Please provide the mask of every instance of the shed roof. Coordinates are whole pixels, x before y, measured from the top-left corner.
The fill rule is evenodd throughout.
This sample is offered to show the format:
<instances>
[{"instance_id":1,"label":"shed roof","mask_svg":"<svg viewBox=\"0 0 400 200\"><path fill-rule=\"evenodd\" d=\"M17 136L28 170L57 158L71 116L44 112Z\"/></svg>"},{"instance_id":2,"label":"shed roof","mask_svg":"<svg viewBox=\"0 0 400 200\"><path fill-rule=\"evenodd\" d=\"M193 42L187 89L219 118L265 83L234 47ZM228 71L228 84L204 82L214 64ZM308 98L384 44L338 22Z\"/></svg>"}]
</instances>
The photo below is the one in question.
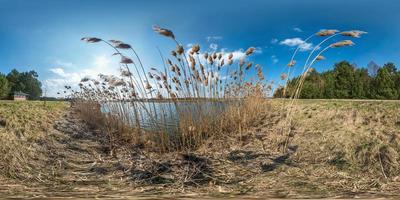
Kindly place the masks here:
<instances>
[{"instance_id":1,"label":"shed roof","mask_svg":"<svg viewBox=\"0 0 400 200\"><path fill-rule=\"evenodd\" d=\"M29 94L24 93L20 91L16 91L18 92L13 92L13 94L11 95L18 96L29 96Z\"/></svg>"}]
</instances>

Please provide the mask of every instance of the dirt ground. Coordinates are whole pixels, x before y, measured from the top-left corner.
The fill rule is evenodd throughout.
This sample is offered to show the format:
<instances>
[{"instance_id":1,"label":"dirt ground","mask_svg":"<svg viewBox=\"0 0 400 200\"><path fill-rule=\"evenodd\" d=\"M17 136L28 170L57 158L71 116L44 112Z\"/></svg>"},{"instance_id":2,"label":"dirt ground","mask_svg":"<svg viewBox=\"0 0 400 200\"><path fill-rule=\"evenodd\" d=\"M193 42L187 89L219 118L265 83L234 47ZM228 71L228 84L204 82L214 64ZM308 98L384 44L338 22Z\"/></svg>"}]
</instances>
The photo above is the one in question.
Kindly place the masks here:
<instances>
[{"instance_id":1,"label":"dirt ground","mask_svg":"<svg viewBox=\"0 0 400 200\"><path fill-rule=\"evenodd\" d=\"M373 117L369 125L358 119L364 117L364 109L369 116L371 108L382 106L364 102L357 106L347 102L331 103L317 103L312 101L301 104L300 109L298 135L294 137L290 151L284 154L273 148L273 142L268 134L276 129L281 117L274 112L265 112L265 118L239 138L240 144L234 144L238 140L237 136L228 136L220 140L215 140L207 147L194 152L167 153L162 155L134 146L122 146L111 152L104 134L88 126L77 117L76 111L68 111L60 118L54 120L47 136L40 142L47 156L44 167L37 171L36 178L28 180L12 179L0 176L0 197L33 198L103 198L132 199L207 199L230 198L236 199L292 198L400 198L400 178L395 175L385 178L379 172L375 176L364 170L354 171L353 168L330 163L326 157L332 156L315 146L329 146L324 135L319 132L323 129L328 134L338 136L342 133L351 130L355 132L370 126L388 131L398 131L396 113L399 107L397 102L387 108L386 118L395 118L393 125L388 125L392 120L375 122ZM313 150L312 146L317 154L321 154L321 158L314 155L312 159L303 155ZM358 107L369 107L350 114L348 109ZM329 122L337 128L323 125ZM319 126L310 126L317 121ZM324 142L315 138L325 138ZM346 122L351 124L339 125ZM355 122L348 122L351 118Z\"/></svg>"}]
</instances>

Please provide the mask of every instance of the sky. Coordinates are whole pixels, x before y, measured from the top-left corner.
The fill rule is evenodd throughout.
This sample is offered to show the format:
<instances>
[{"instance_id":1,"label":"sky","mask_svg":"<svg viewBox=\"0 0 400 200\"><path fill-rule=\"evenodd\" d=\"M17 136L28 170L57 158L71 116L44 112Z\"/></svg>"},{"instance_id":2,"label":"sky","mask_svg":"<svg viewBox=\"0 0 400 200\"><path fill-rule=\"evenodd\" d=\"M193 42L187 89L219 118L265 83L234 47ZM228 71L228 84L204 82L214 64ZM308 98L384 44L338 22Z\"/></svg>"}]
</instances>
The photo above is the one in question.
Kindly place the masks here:
<instances>
[{"instance_id":1,"label":"sky","mask_svg":"<svg viewBox=\"0 0 400 200\"><path fill-rule=\"evenodd\" d=\"M114 56L111 48L99 43L89 45L79 40L86 36L98 37L106 40L117 39L131 44L138 53L146 68L160 68L162 64L157 47L165 56L176 47L174 42L153 32L152 26L156 24L173 31L178 41L186 47L199 43L202 51L234 52L236 60L240 58L248 47L255 47L256 51L249 59L255 63L262 65L266 79L280 83L280 75L287 72L286 64L289 62L295 48L300 44L300 51L296 56L297 64L294 75L300 72L305 59L311 51L323 38L317 37L304 43L304 39L322 29L359 30L369 32L360 38L352 38L355 46L330 50L324 53L325 60L317 62L313 67L318 71L331 70L336 62L346 60L360 67L366 67L371 60L380 65L389 62L400 63L400 42L397 38L400 34L400 0L339 0L331 1L309 0L281 0L277 1L257 0L234 0L226 1L206 0L198 1L176 0L148 0L144 1L124 0L0 0L0 72L4 74L15 68L20 71L36 70L47 96L54 96L65 85L77 85L81 78L88 76L94 77L100 73L107 74L118 74L118 59ZM332 39L327 44L349 38L339 36Z\"/></svg>"}]
</instances>

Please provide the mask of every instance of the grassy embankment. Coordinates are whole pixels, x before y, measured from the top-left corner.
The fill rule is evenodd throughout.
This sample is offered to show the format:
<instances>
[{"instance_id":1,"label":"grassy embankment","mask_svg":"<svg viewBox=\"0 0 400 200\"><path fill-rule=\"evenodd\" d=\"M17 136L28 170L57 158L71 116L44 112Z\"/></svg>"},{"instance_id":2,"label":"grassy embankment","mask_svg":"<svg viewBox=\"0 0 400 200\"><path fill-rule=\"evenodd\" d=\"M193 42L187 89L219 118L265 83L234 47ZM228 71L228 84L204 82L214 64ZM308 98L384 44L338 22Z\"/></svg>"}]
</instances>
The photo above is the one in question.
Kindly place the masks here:
<instances>
[{"instance_id":1,"label":"grassy embankment","mask_svg":"<svg viewBox=\"0 0 400 200\"><path fill-rule=\"evenodd\" d=\"M43 102L35 101L25 101L21 102L9 101L0 101L0 155L0 176L25 179L40 179L41 169L45 165L45 161L48 159L45 150L43 146L43 142L50 133L53 124L56 119L60 118L67 107L67 103L61 102L47 102L45 105Z\"/></svg>"}]
</instances>

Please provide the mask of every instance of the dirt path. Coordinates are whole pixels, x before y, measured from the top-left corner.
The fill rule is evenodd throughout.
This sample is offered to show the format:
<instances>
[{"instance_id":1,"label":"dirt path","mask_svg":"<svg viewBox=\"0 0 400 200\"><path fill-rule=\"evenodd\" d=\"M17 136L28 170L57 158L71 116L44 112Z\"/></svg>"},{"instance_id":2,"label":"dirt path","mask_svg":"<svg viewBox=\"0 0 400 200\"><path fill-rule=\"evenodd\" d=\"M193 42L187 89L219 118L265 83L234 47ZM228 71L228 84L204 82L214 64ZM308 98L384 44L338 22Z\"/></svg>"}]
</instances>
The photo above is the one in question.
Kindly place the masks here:
<instances>
[{"instance_id":1,"label":"dirt path","mask_svg":"<svg viewBox=\"0 0 400 200\"><path fill-rule=\"evenodd\" d=\"M129 163L122 163L126 161L115 156L110 155L110 150L107 144L106 138L97 130L92 129L76 116L78 115L72 111L66 117L55 123L54 127L56 134L60 137L55 140L60 144L56 144L57 148L53 151L54 157L50 162L54 163L57 169L55 169L56 175L54 181L56 184L50 187L50 195L61 196L73 196L105 198L121 198L129 196L134 196L138 198L136 193L140 192L140 188L136 188L131 184L129 174L127 174Z\"/></svg>"},{"instance_id":2,"label":"dirt path","mask_svg":"<svg viewBox=\"0 0 400 200\"><path fill-rule=\"evenodd\" d=\"M215 185L201 184L195 191L212 196L203 196L180 188L173 190L163 183L135 184L135 179L146 178L156 165L167 160L170 171L164 171L151 178L168 178L175 179L183 176L177 172L192 173L194 164L176 155L162 155L162 158L147 160L141 154L129 149L125 152L118 152L111 156L105 136L96 130L92 129L79 119L76 113L70 111L61 118L54 122L54 125L47 137L41 143L46 154L45 167L37 172L38 181L18 181L0 178L0 199L4 197L52 199L57 198L86 198L127 199L202 199L230 198L247 199L239 191L244 191L243 194L250 195L248 199L262 199L267 197L274 198L278 197L285 198L319 198L328 196L338 198L353 198L357 197L366 198L384 197L391 198L391 194L384 194L376 191L370 192L353 192L339 191L323 187L327 182L334 183L346 180L346 178L328 177L321 167L293 162L288 157L256 153L263 148L254 144L258 135L251 133L268 132L269 124L262 122L254 131L250 131L248 137L250 142L241 149L218 153L207 157L211 162L204 166L212 168L210 175L213 179L220 180L221 184ZM272 116L268 116L266 122L271 123ZM335 171L334 175L341 175ZM203 154L200 158L204 158Z\"/></svg>"},{"instance_id":3,"label":"dirt path","mask_svg":"<svg viewBox=\"0 0 400 200\"><path fill-rule=\"evenodd\" d=\"M93 198L97 197L110 198L129 196L135 195L139 188L132 188L125 173L125 169L119 159L111 156L105 143L105 139L98 131L91 129L80 120L78 118L74 112L70 112L61 119L55 122L53 130L48 136L43 143L47 150L49 157L46 163L46 169L43 170L43 178L39 175L39 183L33 183L33 181L14 181L0 178L0 196L10 196L23 198L32 197L50 198L61 197L80 197Z\"/></svg>"},{"instance_id":4,"label":"dirt path","mask_svg":"<svg viewBox=\"0 0 400 200\"><path fill-rule=\"evenodd\" d=\"M202 196L196 193L183 193L175 195L168 193L168 188L163 189L163 185L144 186L142 187L134 183L134 177L142 173L136 170L137 174L134 175L132 171L133 162L140 165L140 155L133 155L127 159L126 154L117 154L111 155L110 150L107 145L107 139L97 130L92 129L85 124L77 115L74 111L70 111L61 118L55 121L52 129L45 139L41 142L44 148L46 157L45 161L46 165L43 170L38 171L38 181L23 181L0 177L0 197L53 199L56 198L94 198L117 199L174 199L211 198ZM126 157L118 157L122 155Z\"/></svg>"}]
</instances>

